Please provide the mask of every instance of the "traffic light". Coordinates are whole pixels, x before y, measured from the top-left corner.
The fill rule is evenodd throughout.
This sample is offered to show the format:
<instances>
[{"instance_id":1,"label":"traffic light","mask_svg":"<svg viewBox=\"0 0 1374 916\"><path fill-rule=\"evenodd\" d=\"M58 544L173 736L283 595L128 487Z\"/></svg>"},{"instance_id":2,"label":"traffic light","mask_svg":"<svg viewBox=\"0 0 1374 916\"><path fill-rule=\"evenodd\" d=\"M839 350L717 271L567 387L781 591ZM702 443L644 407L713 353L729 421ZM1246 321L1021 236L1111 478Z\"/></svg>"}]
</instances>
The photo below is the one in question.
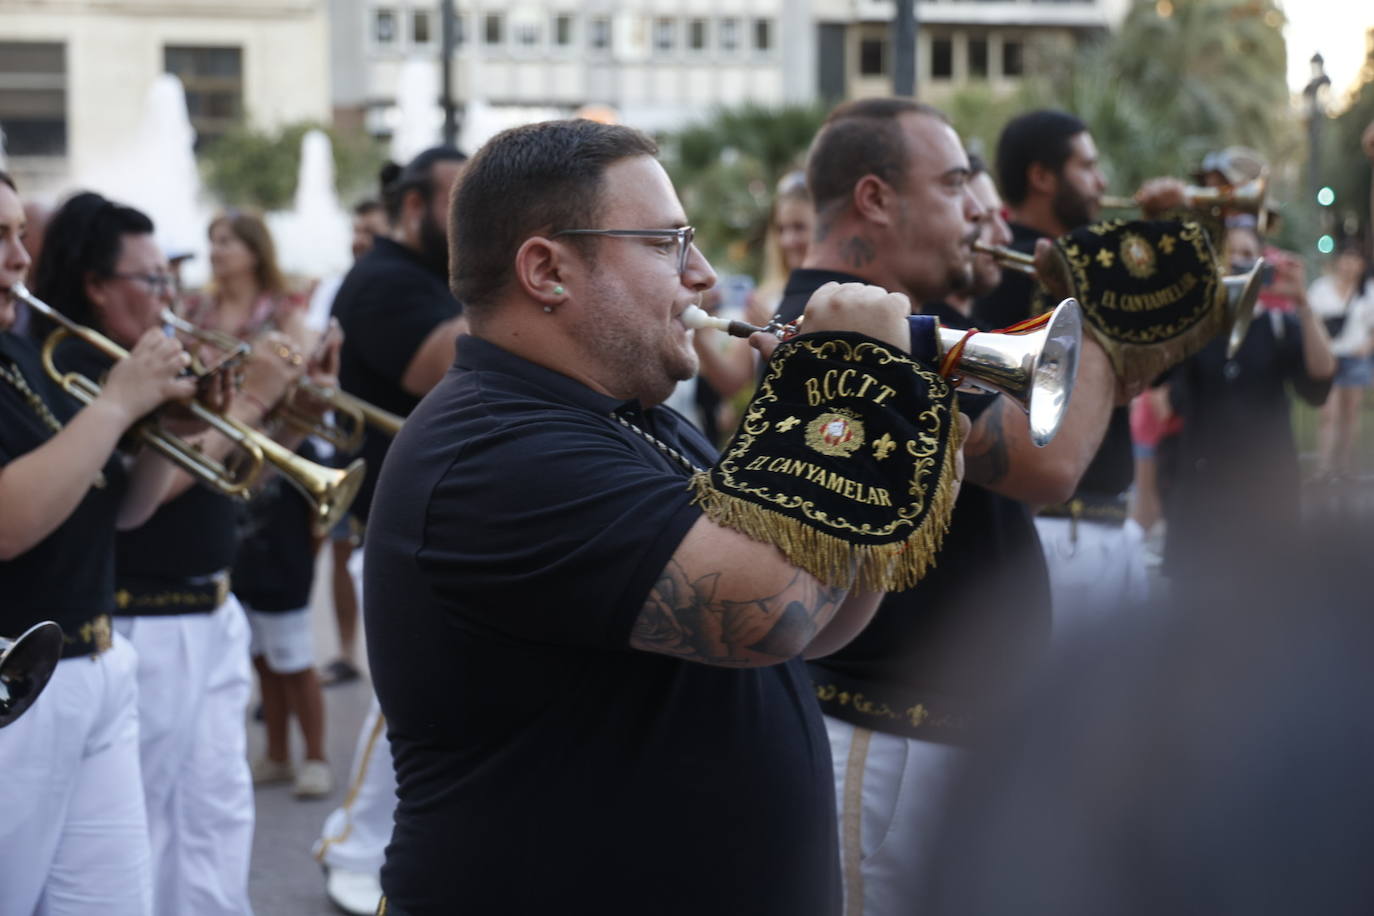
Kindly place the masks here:
<instances>
[{"instance_id":1,"label":"traffic light","mask_svg":"<svg viewBox=\"0 0 1374 916\"><path fill-rule=\"evenodd\" d=\"M1325 207L1329 207L1334 203L1335 197L1335 191L1329 186L1323 186L1317 193L1317 201L1320 206Z\"/></svg>"}]
</instances>

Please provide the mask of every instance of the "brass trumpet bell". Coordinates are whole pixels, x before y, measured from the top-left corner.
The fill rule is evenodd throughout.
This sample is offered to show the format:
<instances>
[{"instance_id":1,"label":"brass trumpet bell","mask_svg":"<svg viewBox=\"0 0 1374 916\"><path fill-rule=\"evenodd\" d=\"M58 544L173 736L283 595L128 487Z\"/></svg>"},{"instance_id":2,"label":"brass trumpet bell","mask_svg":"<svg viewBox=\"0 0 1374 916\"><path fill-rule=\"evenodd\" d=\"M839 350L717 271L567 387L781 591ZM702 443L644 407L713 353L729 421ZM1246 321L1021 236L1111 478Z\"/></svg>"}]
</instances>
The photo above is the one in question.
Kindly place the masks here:
<instances>
[{"instance_id":1,"label":"brass trumpet bell","mask_svg":"<svg viewBox=\"0 0 1374 916\"><path fill-rule=\"evenodd\" d=\"M1210 187L1206 186L1187 186L1184 190L1184 209L1195 212L1220 209L1235 212L1255 215L1258 234L1266 234L1268 210L1267 204L1268 186L1267 174L1261 176L1237 186ZM1100 199L1100 205L1106 209L1137 209L1140 205L1133 197L1105 196Z\"/></svg>"},{"instance_id":2,"label":"brass trumpet bell","mask_svg":"<svg viewBox=\"0 0 1374 916\"><path fill-rule=\"evenodd\" d=\"M0 728L9 725L22 715L34 702L47 684L61 658L63 639L61 628L53 621L44 621L33 626L13 641L0 637Z\"/></svg>"},{"instance_id":3,"label":"brass trumpet bell","mask_svg":"<svg viewBox=\"0 0 1374 916\"><path fill-rule=\"evenodd\" d=\"M968 338L956 364L957 372L964 381L983 389L1004 394L1014 401L1028 416L1032 442L1041 448L1051 442L1061 426L1076 379L1082 343L1082 314L1076 299L1063 300L1052 312L1047 323L1037 330L1024 333L977 333ZM941 357L966 337L966 331L939 327L938 340Z\"/></svg>"},{"instance_id":4,"label":"brass trumpet bell","mask_svg":"<svg viewBox=\"0 0 1374 916\"><path fill-rule=\"evenodd\" d=\"M1253 318L1255 306L1262 286L1261 274L1266 264L1261 257L1246 274L1222 277L1222 294L1225 298L1229 329L1226 359L1233 359L1243 343Z\"/></svg>"}]
</instances>

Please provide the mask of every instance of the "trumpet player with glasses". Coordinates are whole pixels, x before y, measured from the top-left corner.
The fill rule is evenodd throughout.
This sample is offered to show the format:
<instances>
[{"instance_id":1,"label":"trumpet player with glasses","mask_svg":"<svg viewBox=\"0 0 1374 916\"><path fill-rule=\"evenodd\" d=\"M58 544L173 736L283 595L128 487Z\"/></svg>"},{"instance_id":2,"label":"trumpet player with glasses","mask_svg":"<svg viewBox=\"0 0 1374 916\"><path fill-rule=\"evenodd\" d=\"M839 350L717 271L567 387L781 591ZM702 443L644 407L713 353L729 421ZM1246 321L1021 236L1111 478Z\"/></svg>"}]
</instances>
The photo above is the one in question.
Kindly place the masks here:
<instances>
[{"instance_id":1,"label":"trumpet player with glasses","mask_svg":"<svg viewBox=\"0 0 1374 916\"><path fill-rule=\"evenodd\" d=\"M250 914L247 885L254 816L253 790L247 761L244 716L250 693L248 620L230 587L229 574L238 547L237 504L225 486L197 486L198 476L182 470L147 525L118 541L115 625L137 648L142 769L152 860L154 914ZM162 324L175 300L172 279L146 214L85 192L69 199L54 216L38 273L40 294L74 321L88 325L121 345L145 333L166 334ZM236 429L258 427L307 369L289 337L271 331L255 340L236 397L220 411ZM230 465L237 451L227 432L215 427L188 440L202 458ZM58 355L93 378L103 372L104 357L77 341ZM234 372L226 368L212 376L221 387L229 383ZM215 363L223 355L203 351L202 362Z\"/></svg>"},{"instance_id":2,"label":"trumpet player with glasses","mask_svg":"<svg viewBox=\"0 0 1374 916\"><path fill-rule=\"evenodd\" d=\"M25 715L0 733L0 850L0 894L6 914L87 914L105 916L145 916L152 912L152 864L141 774L138 658L131 641L111 626L116 607L115 532L145 522L175 479L173 466L148 448L129 460L115 449L127 431L159 406L190 398L196 383L182 374L191 360L179 343L150 328L127 338L131 353L111 367L98 394L84 407L46 374L35 344L10 332L19 299L36 306L22 283L31 261L24 247L25 215L12 178L0 173L0 469L0 635L13 639L38 620L54 619L64 630L62 657L44 693ZM140 285L117 274L142 274L138 266L117 258L82 276L90 285ZM140 232L127 256L145 255L152 237ZM50 234L45 250L53 255L72 240Z\"/></svg>"}]
</instances>

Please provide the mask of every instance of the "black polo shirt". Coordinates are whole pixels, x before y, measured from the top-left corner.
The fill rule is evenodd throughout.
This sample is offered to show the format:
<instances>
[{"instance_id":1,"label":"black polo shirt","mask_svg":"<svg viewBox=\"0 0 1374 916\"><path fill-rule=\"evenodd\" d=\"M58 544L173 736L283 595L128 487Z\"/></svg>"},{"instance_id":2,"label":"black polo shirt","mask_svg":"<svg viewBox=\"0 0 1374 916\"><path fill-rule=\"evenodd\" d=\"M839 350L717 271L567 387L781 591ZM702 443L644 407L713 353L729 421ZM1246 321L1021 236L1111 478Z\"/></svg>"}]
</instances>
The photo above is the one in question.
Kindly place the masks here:
<instances>
[{"instance_id":1,"label":"black polo shirt","mask_svg":"<svg viewBox=\"0 0 1374 916\"><path fill-rule=\"evenodd\" d=\"M390 239L378 237L371 250L358 259L343 280L331 307L345 335L340 354L340 387L370 403L403 417L409 414L420 400L405 390L401 381L412 359L434 328L461 313L461 306L451 293L443 274L432 269L412 250ZM368 427L360 454L367 462L367 475L350 512L366 522L379 470L390 444L391 438Z\"/></svg>"},{"instance_id":2,"label":"black polo shirt","mask_svg":"<svg viewBox=\"0 0 1374 916\"><path fill-rule=\"evenodd\" d=\"M1134 462L1129 423L1129 408L1122 406L1112 411L1108 427L1098 451L1080 479L1076 495L1091 500L1118 496L1131 486L1134 476ZM993 330L1009 326L1029 317L1036 282L1020 271L1004 269L1001 283L992 293L975 301L973 315L982 326ZM1034 229L1012 222L1013 239L1009 248L1026 253L1033 253L1037 239L1050 237Z\"/></svg>"},{"instance_id":3,"label":"black polo shirt","mask_svg":"<svg viewBox=\"0 0 1374 916\"><path fill-rule=\"evenodd\" d=\"M112 456L103 469L106 486L90 488L72 514L44 539L22 555L0 563L0 636L13 638L38 621L53 618L69 634L97 613L108 613L114 609L114 547L116 515L125 490L126 476L120 459ZM0 379L0 465L6 465L49 441L55 435L19 391L8 382ZM7 332L0 332L0 364L17 364L32 391L42 398L55 417L65 425L81 406L46 377L33 342Z\"/></svg>"},{"instance_id":4,"label":"black polo shirt","mask_svg":"<svg viewBox=\"0 0 1374 916\"><path fill-rule=\"evenodd\" d=\"M418 407L396 440L381 474L366 545L365 622L375 688L388 724L400 798L381 882L392 905L409 914L487 913L703 914L725 912L793 916L839 912L833 776L826 734L801 661L748 670L712 667L630 649L628 638L650 590L700 512L691 504L687 469L613 418L618 413L704 468L715 461L714 451L680 414L615 400L476 337L460 338L456 365Z\"/></svg>"},{"instance_id":5,"label":"black polo shirt","mask_svg":"<svg viewBox=\"0 0 1374 916\"><path fill-rule=\"evenodd\" d=\"M1000 700L1046 646L1050 620L1049 576L1028 507L967 481L962 485L937 562L915 588L886 595L870 625L840 651L809 664L824 713L866 728L934 740L964 740L958 728L946 731L931 730L929 719L914 724L909 716L889 716L922 705L931 715L958 718L971 726L979 705ZM798 270L791 275L779 311L786 321L800 315L812 292L827 282L865 282L859 277L830 271ZM947 327L966 328L974 324L950 306L936 302L922 308ZM959 409L975 421L997 396L959 391Z\"/></svg>"}]
</instances>

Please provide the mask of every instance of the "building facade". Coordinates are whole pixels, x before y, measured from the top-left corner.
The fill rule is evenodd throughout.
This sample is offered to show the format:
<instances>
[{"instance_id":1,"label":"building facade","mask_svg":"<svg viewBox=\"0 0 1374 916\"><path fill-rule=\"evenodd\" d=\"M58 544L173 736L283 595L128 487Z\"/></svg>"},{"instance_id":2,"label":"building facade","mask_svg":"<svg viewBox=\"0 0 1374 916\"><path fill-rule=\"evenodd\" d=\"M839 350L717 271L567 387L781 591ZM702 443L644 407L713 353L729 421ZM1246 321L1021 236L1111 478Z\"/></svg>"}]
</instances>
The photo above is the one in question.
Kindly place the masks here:
<instances>
[{"instance_id":1,"label":"building facade","mask_svg":"<svg viewBox=\"0 0 1374 916\"><path fill-rule=\"evenodd\" d=\"M623 122L651 130L675 127L718 106L804 104L890 93L892 76L891 23L896 12L893 0L519 0L513 4L455 0L455 44L451 85L457 105L496 109L572 112L586 105L611 108ZM936 103L959 87L984 82L994 91L1011 90L1035 63L1035 53L1069 52L1080 39L1119 25L1127 0L920 0L916 56L918 97ZM338 121L363 124L374 134L387 135L395 126L407 62L425 61L433 67L428 79L438 96L442 4L433 0L331 0L334 103Z\"/></svg>"},{"instance_id":2,"label":"building facade","mask_svg":"<svg viewBox=\"0 0 1374 916\"><path fill-rule=\"evenodd\" d=\"M7 166L33 195L53 195L82 182L82 177L99 171L112 151L121 147L144 118L149 89L160 74L170 71L182 79L198 146L213 139L242 118L265 129L306 118L328 122L330 114L329 33L326 0L7 0L0 4L0 130L4 130Z\"/></svg>"}]
</instances>

